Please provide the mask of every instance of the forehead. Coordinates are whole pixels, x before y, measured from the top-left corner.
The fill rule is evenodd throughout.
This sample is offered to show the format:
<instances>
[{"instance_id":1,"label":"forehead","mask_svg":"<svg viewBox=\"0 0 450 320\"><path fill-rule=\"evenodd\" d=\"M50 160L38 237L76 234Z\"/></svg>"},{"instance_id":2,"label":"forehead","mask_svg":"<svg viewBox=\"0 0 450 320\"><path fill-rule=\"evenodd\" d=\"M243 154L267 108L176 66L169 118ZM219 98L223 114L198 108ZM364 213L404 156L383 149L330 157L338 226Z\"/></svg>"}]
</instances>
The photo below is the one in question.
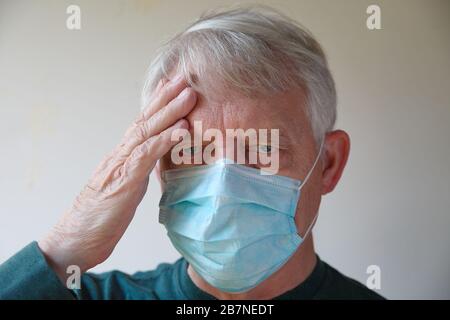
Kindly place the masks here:
<instances>
[{"instance_id":1,"label":"forehead","mask_svg":"<svg viewBox=\"0 0 450 320\"><path fill-rule=\"evenodd\" d=\"M264 97L250 98L239 95L224 94L224 98L207 99L203 96L199 95L197 104L193 110L186 118L192 127L195 121L201 121L203 130L213 128L221 130L230 129L279 129L281 135L290 136L294 136L302 132L310 124L306 117L305 106L305 95L303 90L299 89L295 89Z\"/></svg>"}]
</instances>

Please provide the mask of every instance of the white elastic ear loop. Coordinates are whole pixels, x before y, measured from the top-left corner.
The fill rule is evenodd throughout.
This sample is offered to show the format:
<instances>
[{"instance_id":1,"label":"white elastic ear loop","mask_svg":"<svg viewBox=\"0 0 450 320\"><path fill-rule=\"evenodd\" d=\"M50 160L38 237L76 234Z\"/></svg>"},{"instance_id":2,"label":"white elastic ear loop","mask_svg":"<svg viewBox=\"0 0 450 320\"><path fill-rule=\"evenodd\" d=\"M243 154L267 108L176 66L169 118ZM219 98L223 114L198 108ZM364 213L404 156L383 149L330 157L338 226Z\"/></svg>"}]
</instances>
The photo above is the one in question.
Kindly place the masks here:
<instances>
[{"instance_id":1,"label":"white elastic ear loop","mask_svg":"<svg viewBox=\"0 0 450 320\"><path fill-rule=\"evenodd\" d=\"M312 229L312 228L314 225L318 217L318 213L317 211L316 215L315 215L313 220L306 231L303 237L302 238L303 240L306 239L306 238Z\"/></svg>"},{"instance_id":2,"label":"white elastic ear loop","mask_svg":"<svg viewBox=\"0 0 450 320\"><path fill-rule=\"evenodd\" d=\"M312 167L306 176L299 188L299 191L307 181L314 170L315 167L317 163L320 158L324 143L324 139L322 139L318 154L314 162ZM306 239L306 238L312 229L318 217L318 210L314 217L312 222L311 223L308 227L303 237L302 238L303 240Z\"/></svg>"},{"instance_id":3,"label":"white elastic ear loop","mask_svg":"<svg viewBox=\"0 0 450 320\"><path fill-rule=\"evenodd\" d=\"M306 183L314 170L315 167L320 158L324 143L324 139L322 139L318 153L314 162L311 168L304 179L299 187L299 190L301 190L301 189Z\"/></svg>"}]
</instances>

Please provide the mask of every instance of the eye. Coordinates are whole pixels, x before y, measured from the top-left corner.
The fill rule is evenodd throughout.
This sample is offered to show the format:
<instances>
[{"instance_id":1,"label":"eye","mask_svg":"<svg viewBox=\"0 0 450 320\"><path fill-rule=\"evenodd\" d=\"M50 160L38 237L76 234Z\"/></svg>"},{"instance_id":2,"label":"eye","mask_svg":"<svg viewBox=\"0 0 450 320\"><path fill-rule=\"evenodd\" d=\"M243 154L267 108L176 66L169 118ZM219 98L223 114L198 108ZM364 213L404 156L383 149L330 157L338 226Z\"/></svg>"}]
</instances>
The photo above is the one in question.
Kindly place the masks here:
<instances>
[{"instance_id":1,"label":"eye","mask_svg":"<svg viewBox=\"0 0 450 320\"><path fill-rule=\"evenodd\" d=\"M183 154L185 154L189 156L193 156L194 155L200 151L200 147L196 146L191 146L189 147L183 148L182 150Z\"/></svg>"},{"instance_id":2,"label":"eye","mask_svg":"<svg viewBox=\"0 0 450 320\"><path fill-rule=\"evenodd\" d=\"M264 153L271 153L272 149L272 146L268 145L259 145L258 147L258 151Z\"/></svg>"}]
</instances>

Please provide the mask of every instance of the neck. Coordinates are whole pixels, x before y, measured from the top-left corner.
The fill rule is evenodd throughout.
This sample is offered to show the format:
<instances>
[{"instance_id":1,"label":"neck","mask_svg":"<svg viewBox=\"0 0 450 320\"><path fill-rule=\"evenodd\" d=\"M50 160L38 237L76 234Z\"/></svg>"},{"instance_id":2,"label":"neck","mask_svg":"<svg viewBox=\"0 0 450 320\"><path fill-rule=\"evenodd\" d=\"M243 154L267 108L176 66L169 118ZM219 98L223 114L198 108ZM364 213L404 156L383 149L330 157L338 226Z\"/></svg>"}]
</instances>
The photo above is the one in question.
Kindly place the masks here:
<instances>
[{"instance_id":1,"label":"neck","mask_svg":"<svg viewBox=\"0 0 450 320\"><path fill-rule=\"evenodd\" d=\"M314 249L312 235L310 234L299 247L290 259L277 271L256 287L246 292L240 293L231 293L223 292L213 287L200 277L190 265L188 267L188 275L197 287L218 299L225 300L267 300L272 299L284 293L293 289L302 283L312 272L316 264L317 260Z\"/></svg>"}]
</instances>

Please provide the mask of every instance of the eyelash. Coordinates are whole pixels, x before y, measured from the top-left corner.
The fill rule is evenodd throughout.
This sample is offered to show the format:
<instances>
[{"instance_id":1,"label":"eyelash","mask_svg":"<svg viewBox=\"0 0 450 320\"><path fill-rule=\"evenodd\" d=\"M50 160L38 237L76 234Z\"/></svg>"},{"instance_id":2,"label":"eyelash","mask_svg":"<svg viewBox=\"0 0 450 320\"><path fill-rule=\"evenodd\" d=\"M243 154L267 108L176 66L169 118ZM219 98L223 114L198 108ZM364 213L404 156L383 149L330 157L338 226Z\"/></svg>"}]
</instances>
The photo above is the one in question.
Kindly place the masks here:
<instances>
[{"instance_id":1,"label":"eyelash","mask_svg":"<svg viewBox=\"0 0 450 320\"><path fill-rule=\"evenodd\" d=\"M202 149L196 146L190 146L192 147L183 148L182 150L184 155L185 152L189 152L189 156L190 154L191 156L197 153L199 148L200 149ZM194 152L190 152L193 150L194 150Z\"/></svg>"},{"instance_id":2,"label":"eyelash","mask_svg":"<svg viewBox=\"0 0 450 320\"><path fill-rule=\"evenodd\" d=\"M259 152L270 153L272 152L272 146L270 145L260 145L259 144L258 149ZM261 147L265 147L267 149L269 150L261 150Z\"/></svg>"},{"instance_id":3,"label":"eyelash","mask_svg":"<svg viewBox=\"0 0 450 320\"><path fill-rule=\"evenodd\" d=\"M187 154L191 156L193 156L203 149L197 146L190 146L192 147L187 147L182 149L183 154ZM258 145L257 147L257 151L261 153L270 154L274 152L275 151L273 146L269 145Z\"/></svg>"}]
</instances>

